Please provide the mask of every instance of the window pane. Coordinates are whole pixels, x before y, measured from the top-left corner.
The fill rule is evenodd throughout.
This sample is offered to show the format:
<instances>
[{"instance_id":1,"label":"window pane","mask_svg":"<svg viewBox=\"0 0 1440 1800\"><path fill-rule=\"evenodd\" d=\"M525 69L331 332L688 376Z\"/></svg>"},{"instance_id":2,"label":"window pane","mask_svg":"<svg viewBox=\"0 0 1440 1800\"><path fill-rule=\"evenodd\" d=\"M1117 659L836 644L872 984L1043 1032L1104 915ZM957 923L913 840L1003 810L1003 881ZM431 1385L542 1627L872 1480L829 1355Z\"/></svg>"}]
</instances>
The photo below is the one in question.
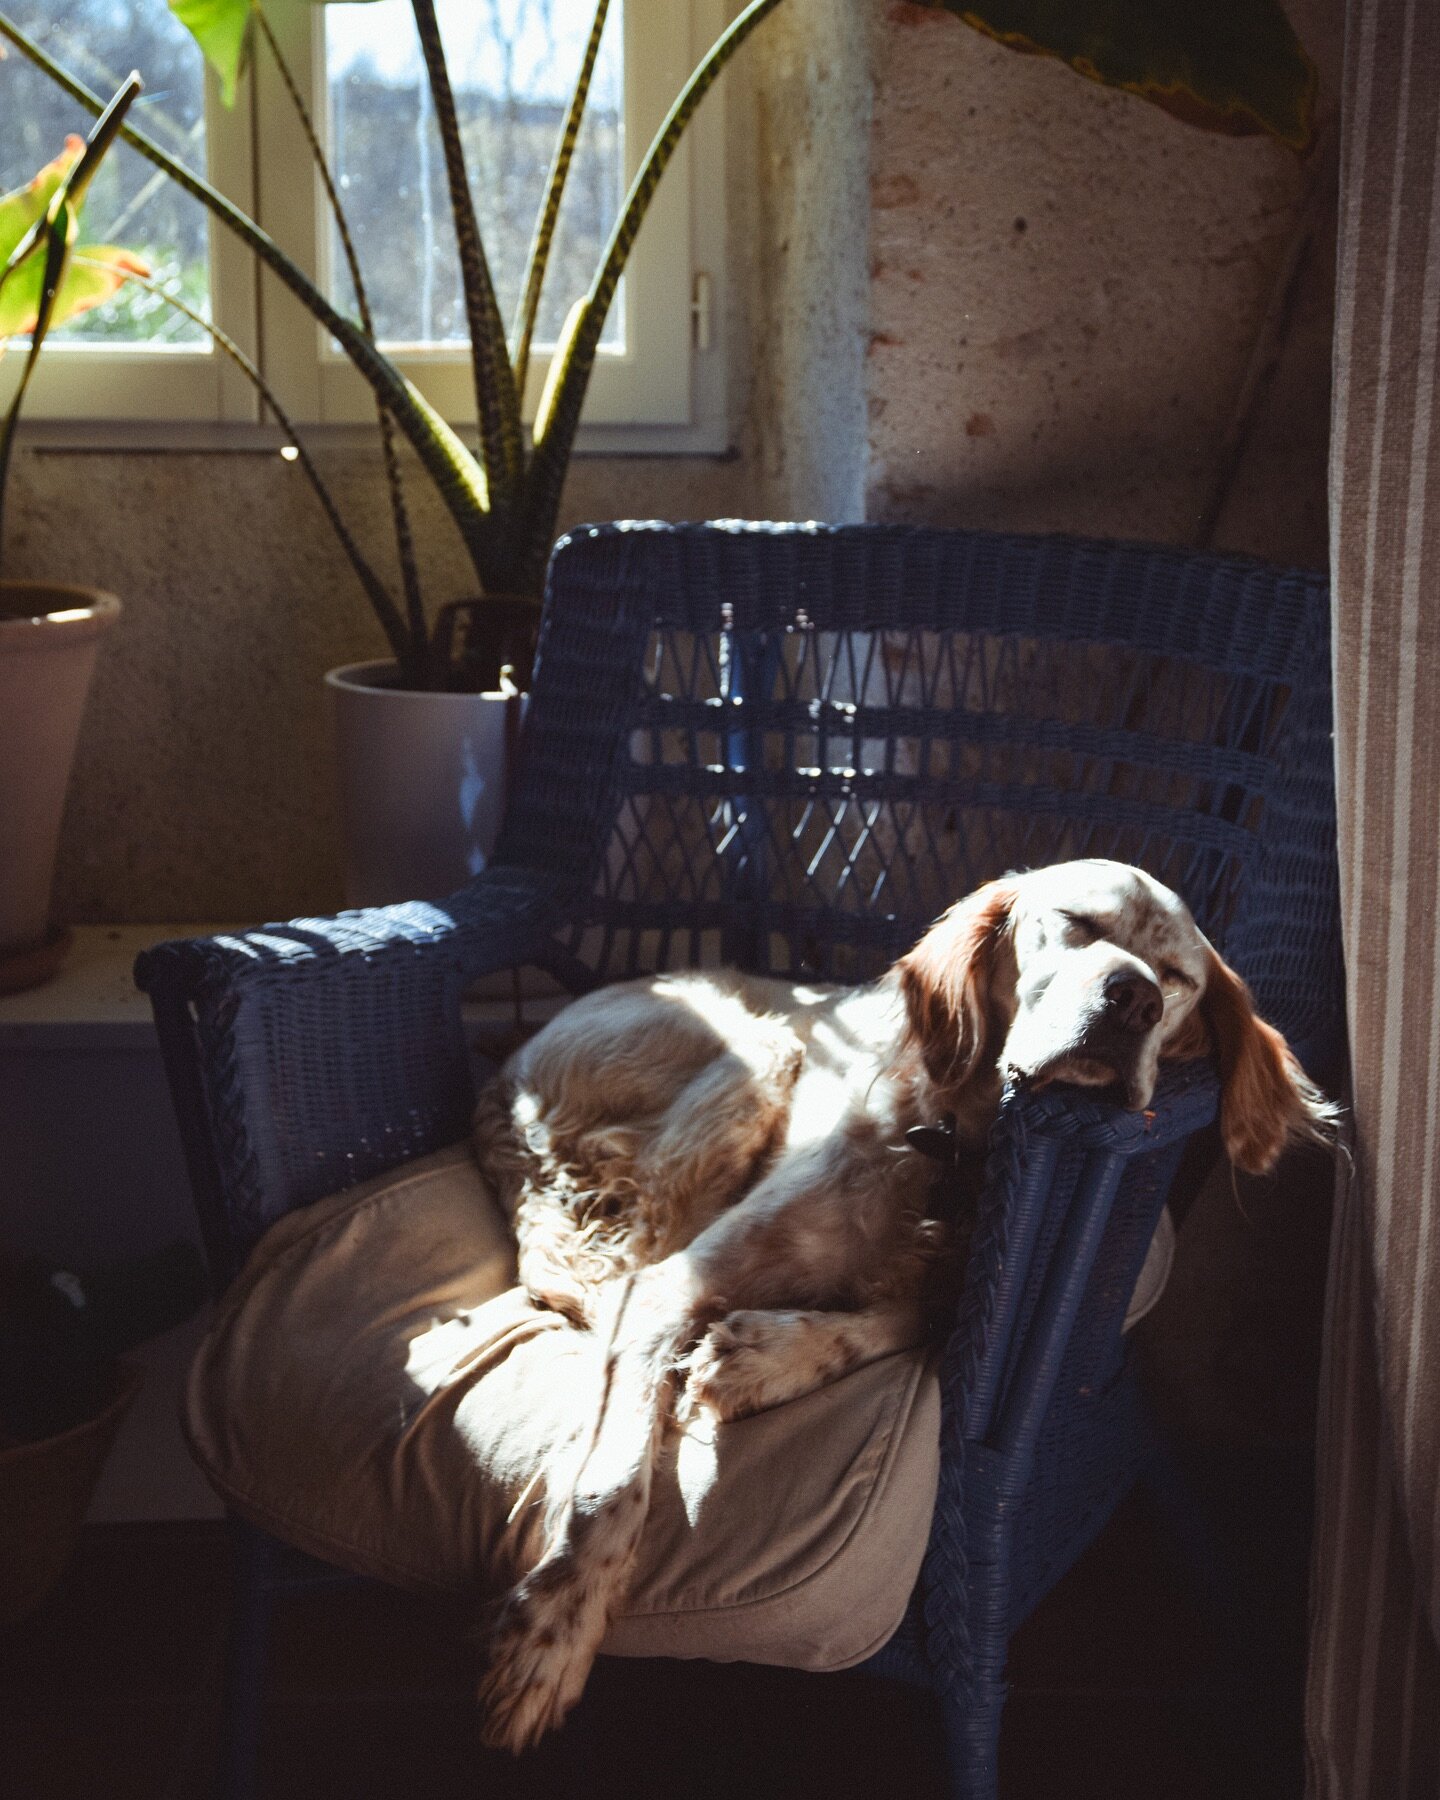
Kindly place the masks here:
<instances>
[{"instance_id":1,"label":"window pane","mask_svg":"<svg viewBox=\"0 0 1440 1800\"><path fill-rule=\"evenodd\" d=\"M129 116L153 139L199 172L204 171L203 65L199 51L162 0L8 0L7 13L70 73L107 98L135 67L147 85ZM116 144L90 187L83 214L83 242L116 244L145 255L156 275L204 315L209 316L207 226L205 210L129 147ZM0 193L24 184L62 149L68 133L87 134L91 117L14 50L0 64ZM156 295L127 283L112 300L62 327L56 338L210 348L206 334Z\"/></svg>"},{"instance_id":2,"label":"window pane","mask_svg":"<svg viewBox=\"0 0 1440 1800\"><path fill-rule=\"evenodd\" d=\"M467 337L444 163L408 0L380 0L373 4L332 4L325 9L331 153L378 332L388 342L462 345ZM439 15L479 222L503 318L512 321L551 160L594 14L590 0L439 0ZM550 259L536 341L552 343L572 303L588 288L624 191L620 0L613 0ZM354 295L337 235L330 249L334 291L345 302ZM623 347L622 309L617 303L608 316L604 344Z\"/></svg>"}]
</instances>

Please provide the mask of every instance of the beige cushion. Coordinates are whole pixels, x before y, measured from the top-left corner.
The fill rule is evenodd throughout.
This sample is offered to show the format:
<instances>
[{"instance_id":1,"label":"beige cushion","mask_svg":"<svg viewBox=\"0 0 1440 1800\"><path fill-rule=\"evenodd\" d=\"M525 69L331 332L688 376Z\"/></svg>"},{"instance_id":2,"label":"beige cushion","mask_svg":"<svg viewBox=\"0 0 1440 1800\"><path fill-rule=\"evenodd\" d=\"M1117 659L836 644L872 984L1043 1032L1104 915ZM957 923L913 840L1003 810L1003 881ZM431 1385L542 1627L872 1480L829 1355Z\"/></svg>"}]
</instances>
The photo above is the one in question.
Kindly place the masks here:
<instances>
[{"instance_id":1,"label":"beige cushion","mask_svg":"<svg viewBox=\"0 0 1440 1800\"><path fill-rule=\"evenodd\" d=\"M1168 1284L1176 1252L1177 1234L1168 1206L1162 1209L1156 1231L1151 1241L1126 1313L1123 1330L1129 1331L1158 1304Z\"/></svg>"},{"instance_id":2,"label":"beige cushion","mask_svg":"<svg viewBox=\"0 0 1440 1800\"><path fill-rule=\"evenodd\" d=\"M597 1405L600 1371L594 1340L529 1302L515 1285L510 1235L466 1147L456 1146L297 1212L272 1227L227 1295L191 1370L185 1416L193 1452L214 1486L239 1513L329 1562L409 1587L489 1593L509 1584L538 1554L542 1496L573 1469ZM932 1363L918 1352L884 1358L809 1396L742 1422L693 1424L672 1443L656 1484L636 1582L605 1646L610 1653L749 1660L820 1670L859 1662L895 1630L919 1570L938 1477L939 1397ZM1174 1247L1167 1214L1132 1302L1131 1321L1159 1298Z\"/></svg>"},{"instance_id":3,"label":"beige cushion","mask_svg":"<svg viewBox=\"0 0 1440 1800\"><path fill-rule=\"evenodd\" d=\"M191 1371L186 1408L191 1447L213 1484L240 1514L333 1563L412 1587L487 1592L508 1584L538 1552L540 1497L574 1465L596 1403L600 1367L592 1338L528 1303L515 1281L509 1234L464 1146L442 1152L297 1212L273 1226L230 1291ZM920 1569L938 1470L939 1395L932 1365L920 1352L885 1358L812 1395L739 1423L693 1425L675 1441L658 1478L633 1593L604 1646L610 1653L738 1659L825 1670L860 1661L894 1631Z\"/></svg>"}]
</instances>

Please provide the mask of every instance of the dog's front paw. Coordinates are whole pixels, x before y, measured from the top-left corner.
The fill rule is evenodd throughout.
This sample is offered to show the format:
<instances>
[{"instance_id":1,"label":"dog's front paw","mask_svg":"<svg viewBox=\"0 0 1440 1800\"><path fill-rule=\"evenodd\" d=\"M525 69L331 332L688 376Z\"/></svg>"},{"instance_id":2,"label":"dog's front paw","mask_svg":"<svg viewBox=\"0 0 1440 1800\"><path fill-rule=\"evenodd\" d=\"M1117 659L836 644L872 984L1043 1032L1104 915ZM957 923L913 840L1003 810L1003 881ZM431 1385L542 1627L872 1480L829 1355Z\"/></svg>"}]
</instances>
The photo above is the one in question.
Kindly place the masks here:
<instances>
[{"instance_id":1,"label":"dog's front paw","mask_svg":"<svg viewBox=\"0 0 1440 1800\"><path fill-rule=\"evenodd\" d=\"M686 1361L686 1385L677 1410L682 1424L703 1412L723 1421L740 1418L772 1404L768 1392L777 1338L784 1334L786 1314L739 1310L712 1325Z\"/></svg>"},{"instance_id":2,"label":"dog's front paw","mask_svg":"<svg viewBox=\"0 0 1440 1800\"><path fill-rule=\"evenodd\" d=\"M770 1020L772 1032L769 1048L771 1057L771 1074L787 1092L796 1084L806 1059L806 1045L789 1024L779 1019Z\"/></svg>"}]
</instances>

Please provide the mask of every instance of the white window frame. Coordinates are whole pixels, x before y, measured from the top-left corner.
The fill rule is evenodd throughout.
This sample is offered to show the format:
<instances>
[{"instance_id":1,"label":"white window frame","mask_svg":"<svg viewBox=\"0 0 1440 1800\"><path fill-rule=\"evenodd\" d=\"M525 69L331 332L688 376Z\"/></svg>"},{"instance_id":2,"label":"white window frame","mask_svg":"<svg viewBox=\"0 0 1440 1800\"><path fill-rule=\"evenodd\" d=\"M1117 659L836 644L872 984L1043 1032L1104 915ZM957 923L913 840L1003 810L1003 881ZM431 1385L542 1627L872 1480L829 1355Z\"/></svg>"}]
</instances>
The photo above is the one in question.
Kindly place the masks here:
<instances>
[{"instance_id":1,"label":"white window frame","mask_svg":"<svg viewBox=\"0 0 1440 1800\"><path fill-rule=\"evenodd\" d=\"M718 92L708 96L677 150L650 206L616 303L623 313L625 350L602 350L592 377L577 450L714 453L728 447L723 359L724 255L724 99ZM152 426L143 436L195 441L182 427L223 425L222 441L234 441L261 416L252 384L219 351L198 348L128 349L58 339L46 344L26 403L27 421L60 423L62 439L76 441L68 425L101 420ZM228 230L210 221L212 316L257 362L296 421L344 441L370 442L374 405L367 385L303 308ZM313 279L323 269L331 236L320 179L294 180L295 169L312 167L308 146L272 65L262 50L231 111L222 108L212 75L206 80L207 176L258 221ZM734 9L723 0L628 0L623 9L627 182L691 69ZM323 135L327 97L315 78L323 69L324 9L302 0L268 0L267 15ZM461 347L392 352L399 367L453 423L473 425L474 403L467 351ZM525 418L532 419L550 360L537 346L524 395ZM6 385L8 357L0 365L0 398Z\"/></svg>"},{"instance_id":2,"label":"white window frame","mask_svg":"<svg viewBox=\"0 0 1440 1800\"><path fill-rule=\"evenodd\" d=\"M25 399L24 421L167 421L179 424L253 423L260 417L255 389L243 372L210 344L179 344L163 348L117 345L56 336L46 342ZM221 103L218 82L207 68L205 82L207 179L247 212L254 212L253 120L246 95L228 112ZM259 339L255 286L249 250L207 213L212 319L253 359ZM22 353L14 348L0 363L0 402L8 400L22 363Z\"/></svg>"}]
</instances>

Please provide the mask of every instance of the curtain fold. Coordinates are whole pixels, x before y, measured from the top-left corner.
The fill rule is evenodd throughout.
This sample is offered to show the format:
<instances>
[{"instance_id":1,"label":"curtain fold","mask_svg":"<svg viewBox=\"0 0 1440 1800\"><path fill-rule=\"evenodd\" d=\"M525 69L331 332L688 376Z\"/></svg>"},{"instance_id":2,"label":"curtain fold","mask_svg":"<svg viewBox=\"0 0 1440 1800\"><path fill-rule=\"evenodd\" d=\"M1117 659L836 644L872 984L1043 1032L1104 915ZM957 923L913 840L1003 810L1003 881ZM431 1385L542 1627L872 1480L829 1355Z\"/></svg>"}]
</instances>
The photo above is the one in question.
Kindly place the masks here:
<instances>
[{"instance_id":1,"label":"curtain fold","mask_svg":"<svg viewBox=\"0 0 1440 1800\"><path fill-rule=\"evenodd\" d=\"M1341 1161L1330 1275L1319 1437L1319 1482L1307 1713L1311 1800L1396 1800L1440 1796L1440 1110L1440 359L1440 0L1349 0L1346 35L1330 485L1340 875L1346 952L1354 1128L1351 1158Z\"/></svg>"}]
</instances>

